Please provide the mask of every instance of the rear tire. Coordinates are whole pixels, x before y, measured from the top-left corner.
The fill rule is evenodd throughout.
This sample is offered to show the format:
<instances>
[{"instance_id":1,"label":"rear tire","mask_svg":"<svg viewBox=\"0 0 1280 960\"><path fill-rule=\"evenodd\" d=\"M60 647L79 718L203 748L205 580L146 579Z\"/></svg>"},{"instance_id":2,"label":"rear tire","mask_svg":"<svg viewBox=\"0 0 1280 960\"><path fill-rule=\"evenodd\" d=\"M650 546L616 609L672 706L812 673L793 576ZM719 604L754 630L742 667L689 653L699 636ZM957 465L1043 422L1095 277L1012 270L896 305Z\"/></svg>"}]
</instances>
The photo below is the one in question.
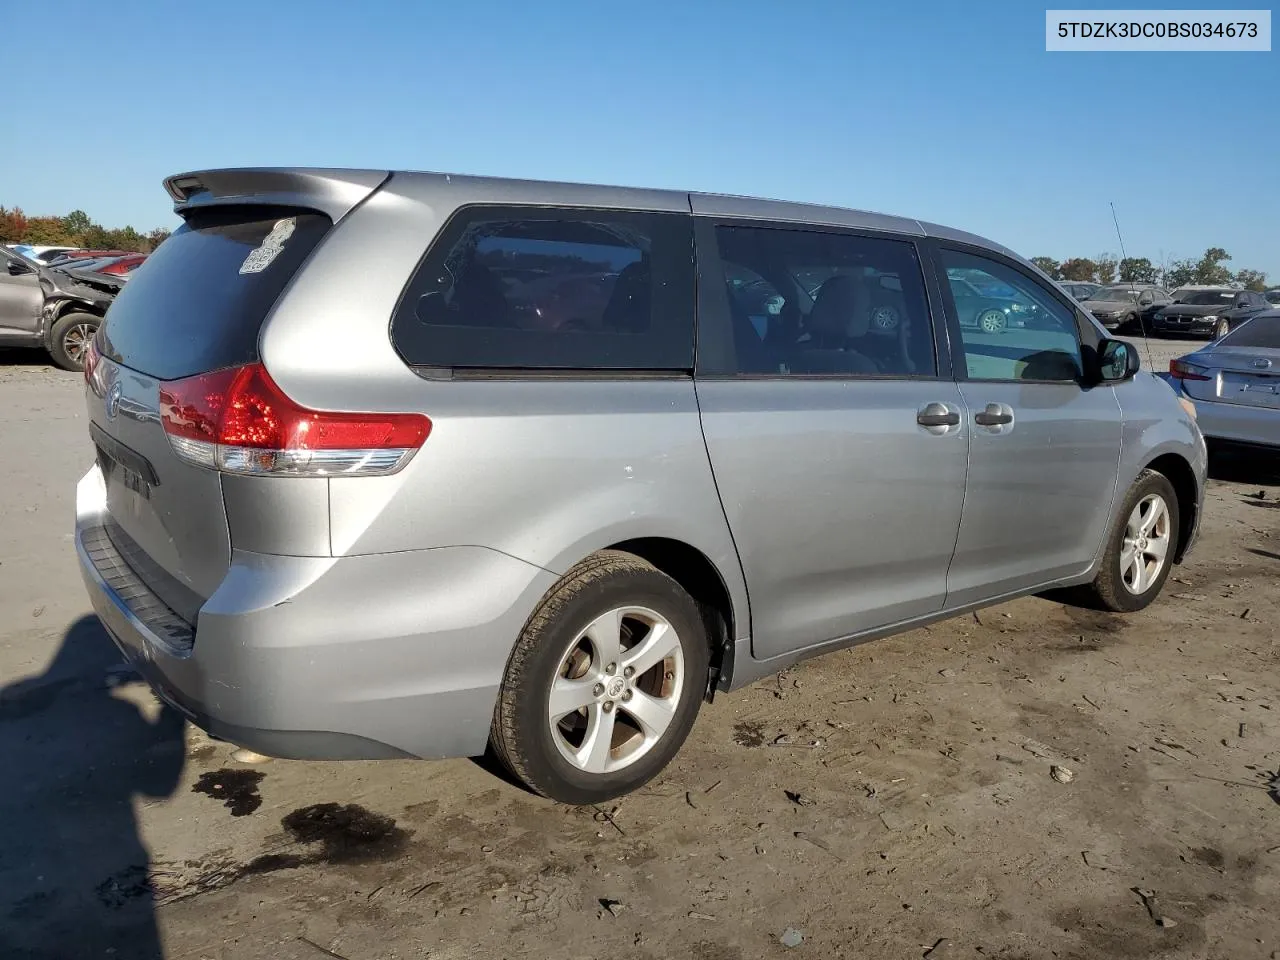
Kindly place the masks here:
<instances>
[{"instance_id":1,"label":"rear tire","mask_svg":"<svg viewBox=\"0 0 1280 960\"><path fill-rule=\"evenodd\" d=\"M84 352L99 327L102 318L93 314L72 311L65 314L55 322L50 334L49 352L55 364L66 370L80 372L84 369Z\"/></svg>"},{"instance_id":2,"label":"rear tire","mask_svg":"<svg viewBox=\"0 0 1280 960\"><path fill-rule=\"evenodd\" d=\"M1083 605L1119 613L1139 611L1151 604L1159 594L1169 574L1177 551L1180 526L1179 504L1172 484L1162 473L1146 469L1131 487L1119 512L1095 580L1076 591L1072 599Z\"/></svg>"},{"instance_id":3,"label":"rear tire","mask_svg":"<svg viewBox=\"0 0 1280 960\"><path fill-rule=\"evenodd\" d=\"M599 803L637 789L661 771L675 755L692 728L707 688L710 653L706 627L696 603L675 581L639 557L616 551L603 551L575 566L546 597L527 623L508 661L489 737L496 755L514 776L540 795L569 804Z\"/></svg>"}]
</instances>

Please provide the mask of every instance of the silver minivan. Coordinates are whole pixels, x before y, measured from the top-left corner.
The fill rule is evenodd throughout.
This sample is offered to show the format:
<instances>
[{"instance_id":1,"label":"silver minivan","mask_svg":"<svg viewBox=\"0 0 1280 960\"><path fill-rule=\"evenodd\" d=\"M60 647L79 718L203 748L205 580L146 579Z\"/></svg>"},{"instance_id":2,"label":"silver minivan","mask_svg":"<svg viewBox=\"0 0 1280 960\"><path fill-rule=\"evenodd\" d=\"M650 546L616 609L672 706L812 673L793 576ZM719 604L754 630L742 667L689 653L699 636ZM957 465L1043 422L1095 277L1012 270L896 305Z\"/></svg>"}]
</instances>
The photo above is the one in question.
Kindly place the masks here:
<instances>
[{"instance_id":1,"label":"silver minivan","mask_svg":"<svg viewBox=\"0 0 1280 960\"><path fill-rule=\"evenodd\" d=\"M272 756L309 759L473 756L491 748L530 789L568 803L597 802L643 785L676 754L703 702L802 659L1023 595L1045 593L1120 612L1149 605L1196 537L1207 462L1200 430L1173 392L1031 264L980 237L906 218L737 197L381 171L246 168L189 173L165 181L184 223L139 269L111 308L86 361L88 421L98 460L78 484L76 542L92 605L122 650L165 700L214 736ZM958 278L995 299L1023 304L1022 324L994 333L960 321L950 280Z\"/></svg>"}]
</instances>

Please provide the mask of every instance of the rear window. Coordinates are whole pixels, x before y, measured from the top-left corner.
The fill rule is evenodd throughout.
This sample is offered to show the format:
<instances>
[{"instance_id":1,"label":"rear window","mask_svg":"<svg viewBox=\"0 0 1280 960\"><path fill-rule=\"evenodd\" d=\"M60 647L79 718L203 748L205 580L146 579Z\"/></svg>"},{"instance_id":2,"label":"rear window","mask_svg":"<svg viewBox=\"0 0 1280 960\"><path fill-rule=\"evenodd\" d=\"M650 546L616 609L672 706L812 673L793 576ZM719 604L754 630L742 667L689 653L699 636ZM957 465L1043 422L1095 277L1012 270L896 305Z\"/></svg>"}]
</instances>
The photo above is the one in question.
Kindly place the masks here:
<instances>
[{"instance_id":1,"label":"rear window","mask_svg":"<svg viewBox=\"0 0 1280 960\"><path fill-rule=\"evenodd\" d=\"M147 268L133 276L110 308L99 341L104 354L132 369L163 380L179 378L258 360L258 335L267 314L291 278L332 224L326 216L305 210L255 207L218 207L191 213L187 221L147 258Z\"/></svg>"},{"instance_id":2,"label":"rear window","mask_svg":"<svg viewBox=\"0 0 1280 960\"><path fill-rule=\"evenodd\" d=\"M1257 348L1280 349L1280 316L1261 316L1256 317L1232 331L1218 341L1218 346Z\"/></svg>"},{"instance_id":3,"label":"rear window","mask_svg":"<svg viewBox=\"0 0 1280 960\"><path fill-rule=\"evenodd\" d=\"M463 368L656 370L691 369L694 361L692 218L686 215L576 209L465 207L449 222L408 285L393 322L393 342L403 358L412 365Z\"/></svg>"}]
</instances>

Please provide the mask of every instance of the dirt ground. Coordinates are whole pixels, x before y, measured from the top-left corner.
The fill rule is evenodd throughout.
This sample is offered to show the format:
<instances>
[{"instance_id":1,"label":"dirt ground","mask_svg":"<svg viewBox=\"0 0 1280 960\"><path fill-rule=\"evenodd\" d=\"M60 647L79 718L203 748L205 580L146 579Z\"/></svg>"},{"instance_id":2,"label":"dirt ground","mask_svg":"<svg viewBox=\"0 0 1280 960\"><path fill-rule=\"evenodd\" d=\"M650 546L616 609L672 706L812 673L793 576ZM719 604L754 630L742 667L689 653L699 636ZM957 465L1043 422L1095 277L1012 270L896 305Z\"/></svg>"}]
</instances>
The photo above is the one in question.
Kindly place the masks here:
<instances>
[{"instance_id":1,"label":"dirt ground","mask_svg":"<svg viewBox=\"0 0 1280 960\"><path fill-rule=\"evenodd\" d=\"M810 662L706 706L682 754L659 781L608 808L569 809L530 796L476 762L270 763L251 768L161 710L146 690L112 671L119 660L88 612L70 543L73 484L90 460L77 377L46 369L35 355L0 354L0 687L0 957L252 960L515 957L736 959L790 955L832 958L1280 958L1280 466L1244 460L1223 465L1209 490L1202 542L1149 611L1123 619L1029 599Z\"/></svg>"}]
</instances>

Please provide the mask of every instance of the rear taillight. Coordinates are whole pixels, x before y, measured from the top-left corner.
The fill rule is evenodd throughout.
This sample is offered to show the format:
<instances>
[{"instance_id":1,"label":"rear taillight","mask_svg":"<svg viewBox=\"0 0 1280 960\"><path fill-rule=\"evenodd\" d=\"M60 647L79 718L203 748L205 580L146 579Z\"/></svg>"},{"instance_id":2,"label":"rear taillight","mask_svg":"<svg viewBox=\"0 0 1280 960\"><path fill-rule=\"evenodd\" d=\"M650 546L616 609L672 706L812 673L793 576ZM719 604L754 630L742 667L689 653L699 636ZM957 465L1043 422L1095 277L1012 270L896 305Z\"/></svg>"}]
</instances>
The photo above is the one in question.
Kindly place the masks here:
<instances>
[{"instance_id":1,"label":"rear taillight","mask_svg":"<svg viewBox=\"0 0 1280 960\"><path fill-rule=\"evenodd\" d=\"M101 354L97 346L96 335L89 339L83 354L83 372L86 383L95 395L102 396L103 392L100 376L100 366Z\"/></svg>"},{"instance_id":2,"label":"rear taillight","mask_svg":"<svg viewBox=\"0 0 1280 960\"><path fill-rule=\"evenodd\" d=\"M1169 366L1169 374L1177 380L1207 381L1212 379L1211 371L1206 368L1180 360L1171 360Z\"/></svg>"},{"instance_id":3,"label":"rear taillight","mask_svg":"<svg viewBox=\"0 0 1280 960\"><path fill-rule=\"evenodd\" d=\"M298 405L285 395L259 363L162 383L159 395L162 423L177 456L191 464L236 474L283 476L364 476L392 474L403 467L428 437L432 424L425 415L414 413L343 413L311 410Z\"/></svg>"}]
</instances>

